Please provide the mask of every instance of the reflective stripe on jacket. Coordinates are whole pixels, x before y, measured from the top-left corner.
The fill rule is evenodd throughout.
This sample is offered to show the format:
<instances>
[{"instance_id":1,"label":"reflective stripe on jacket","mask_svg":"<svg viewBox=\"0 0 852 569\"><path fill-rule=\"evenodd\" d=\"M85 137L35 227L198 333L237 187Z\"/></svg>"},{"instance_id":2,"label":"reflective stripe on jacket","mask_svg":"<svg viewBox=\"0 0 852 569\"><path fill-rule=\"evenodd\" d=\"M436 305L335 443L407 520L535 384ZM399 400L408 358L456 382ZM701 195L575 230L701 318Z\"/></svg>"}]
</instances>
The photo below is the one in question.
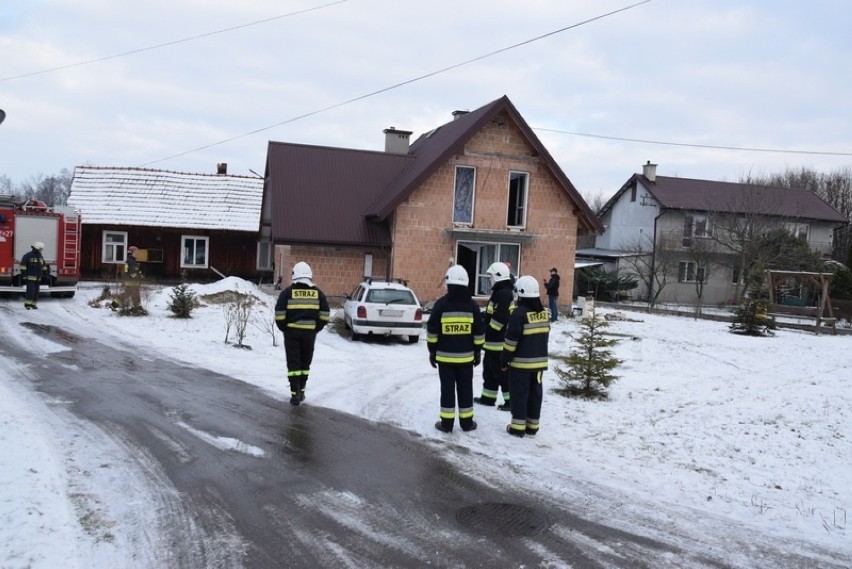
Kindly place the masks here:
<instances>
[{"instance_id":1,"label":"reflective stripe on jacket","mask_svg":"<svg viewBox=\"0 0 852 569\"><path fill-rule=\"evenodd\" d=\"M525 306L519 306L512 313L506 331L502 360L504 364L516 369L529 370L542 370L548 368L548 345L550 326L548 310L536 312Z\"/></svg>"},{"instance_id":2,"label":"reflective stripe on jacket","mask_svg":"<svg viewBox=\"0 0 852 569\"><path fill-rule=\"evenodd\" d=\"M275 305L275 321L278 328L283 331L290 329L315 330L319 331L328 323L330 316L330 310L325 296L319 288L302 283L294 283L281 292Z\"/></svg>"}]
</instances>

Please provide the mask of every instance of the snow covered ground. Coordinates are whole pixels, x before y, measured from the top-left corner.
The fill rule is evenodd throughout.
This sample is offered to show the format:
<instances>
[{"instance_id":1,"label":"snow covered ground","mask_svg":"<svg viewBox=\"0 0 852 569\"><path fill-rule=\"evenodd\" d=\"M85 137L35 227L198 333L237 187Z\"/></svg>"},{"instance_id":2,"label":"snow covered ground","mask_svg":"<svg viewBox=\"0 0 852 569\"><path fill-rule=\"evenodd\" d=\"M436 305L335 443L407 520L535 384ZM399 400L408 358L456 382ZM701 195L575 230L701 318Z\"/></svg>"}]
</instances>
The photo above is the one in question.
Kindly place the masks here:
<instances>
[{"instance_id":1,"label":"snow covered ground","mask_svg":"<svg viewBox=\"0 0 852 569\"><path fill-rule=\"evenodd\" d=\"M780 330L771 338L752 338L729 334L727 324L681 317L626 313L632 321L614 321L609 331L621 339L614 352L622 361L609 401L593 402L567 399L548 391L559 382L555 372L548 370L540 433L535 439L515 439L504 432L510 414L491 408L477 408L478 431L445 435L432 428L438 414L439 388L436 371L429 367L425 343L353 342L330 328L320 334L307 393L307 405L325 406L419 433L425 440L465 449L473 471L493 469L496 461L512 475L556 494L565 477L594 484L638 501L658 503L661 520L669 510L689 511L752 528L781 545L796 540L852 555L852 382L852 337ZM113 516L139 516L138 506L125 505L117 473L97 484L101 493L79 491L73 463L85 446L73 450L58 445L55 429L62 427L31 387L10 379L21 371L8 361L0 365L0 568L107 567L123 558L122 519L114 521L114 537L92 537L79 513L81 499L109 505ZM44 299L38 312L20 312L20 322L59 322L72 316L75 335L104 337L114 334L138 344L140 351L154 351L253 383L283 399L289 397L280 335L274 347L270 328L275 298L245 281L229 278L210 285L190 285L204 303L188 320L174 319L168 309L172 288L150 291L146 299L148 318L121 317L106 308L88 305L101 293L102 285L88 283L70 300ZM224 306L204 300L227 289L250 293L258 297L245 342L251 351L227 345ZM550 343L552 353L568 353L578 321L564 318L553 327ZM24 328L9 331L47 355L66 348L39 338ZM20 303L7 300L2 308L17 311ZM474 391L482 388L479 367Z\"/></svg>"}]
</instances>

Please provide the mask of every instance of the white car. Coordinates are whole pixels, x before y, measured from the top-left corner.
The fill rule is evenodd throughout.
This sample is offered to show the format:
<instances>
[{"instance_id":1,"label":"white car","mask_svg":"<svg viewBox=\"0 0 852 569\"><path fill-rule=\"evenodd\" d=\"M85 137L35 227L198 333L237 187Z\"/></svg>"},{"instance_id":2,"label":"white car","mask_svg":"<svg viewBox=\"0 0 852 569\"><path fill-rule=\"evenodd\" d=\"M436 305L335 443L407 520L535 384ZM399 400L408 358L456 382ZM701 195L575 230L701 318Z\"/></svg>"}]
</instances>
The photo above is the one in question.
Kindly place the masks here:
<instances>
[{"instance_id":1,"label":"white car","mask_svg":"<svg viewBox=\"0 0 852 569\"><path fill-rule=\"evenodd\" d=\"M352 340L357 340L364 336L397 336L406 338L409 343L416 343L420 339L423 323L423 310L414 292L406 284L368 279L357 286L351 294L347 295L344 304L344 326L352 331Z\"/></svg>"}]
</instances>

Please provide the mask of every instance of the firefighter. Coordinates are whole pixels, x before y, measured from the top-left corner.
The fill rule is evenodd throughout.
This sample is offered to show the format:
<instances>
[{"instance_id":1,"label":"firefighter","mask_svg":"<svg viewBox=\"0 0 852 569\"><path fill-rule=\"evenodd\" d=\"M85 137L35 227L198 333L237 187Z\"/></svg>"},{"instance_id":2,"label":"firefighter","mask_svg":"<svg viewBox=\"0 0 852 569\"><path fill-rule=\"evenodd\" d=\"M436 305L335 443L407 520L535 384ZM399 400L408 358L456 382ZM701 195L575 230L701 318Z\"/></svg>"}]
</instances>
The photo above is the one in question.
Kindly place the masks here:
<instances>
[{"instance_id":1,"label":"firefighter","mask_svg":"<svg viewBox=\"0 0 852 569\"><path fill-rule=\"evenodd\" d=\"M291 277L292 283L280 293L275 307L275 321L278 328L283 332L291 397L290 405L298 406L305 398L305 391L315 346L316 334L324 328L329 321L330 312L326 297L312 282L312 269L306 262L300 261L293 266Z\"/></svg>"},{"instance_id":2,"label":"firefighter","mask_svg":"<svg viewBox=\"0 0 852 569\"><path fill-rule=\"evenodd\" d=\"M508 374L501 367L501 353L503 349L505 330L511 311L514 309L513 276L508 265L502 262L495 262L490 265L487 271L491 284L491 294L485 312L484 321L485 337L483 367L482 371L483 385L481 396L473 399L475 403L488 406L495 406L499 392L502 391L503 403L497 408L506 411L511 410Z\"/></svg>"},{"instance_id":3,"label":"firefighter","mask_svg":"<svg viewBox=\"0 0 852 569\"><path fill-rule=\"evenodd\" d=\"M502 368L508 370L511 398L512 421L507 427L508 434L519 437L534 436L538 433L543 393L542 384L542 376L548 365L548 345L550 326L549 312L543 306L539 297L539 283L533 276L522 276L516 281L517 306L510 316L506 330L504 348L502 352Z\"/></svg>"},{"instance_id":4,"label":"firefighter","mask_svg":"<svg viewBox=\"0 0 852 569\"><path fill-rule=\"evenodd\" d=\"M123 267L123 274L125 289L125 302L130 305L129 308L134 309L141 307L140 289L141 281L143 277L141 269L139 264L135 257L138 250L137 246L129 246L125 263Z\"/></svg>"},{"instance_id":5,"label":"firefighter","mask_svg":"<svg viewBox=\"0 0 852 569\"><path fill-rule=\"evenodd\" d=\"M45 246L43 242L34 242L31 246L31 251L23 255L20 266L20 270L26 284L25 299L24 305L26 309L37 309L41 281L44 275L49 273L49 267L45 262L42 252Z\"/></svg>"},{"instance_id":6,"label":"firefighter","mask_svg":"<svg viewBox=\"0 0 852 569\"><path fill-rule=\"evenodd\" d=\"M430 365L438 369L441 389L440 404L440 418L435 424L436 429L448 433L452 432L455 420L457 394L459 423L463 431L473 431L478 425L473 419L473 368L480 363L481 351L484 341L484 329L479 306L471 297L468 274L462 266L454 265L449 268L444 277L447 293L435 302L427 324L427 343Z\"/></svg>"}]
</instances>

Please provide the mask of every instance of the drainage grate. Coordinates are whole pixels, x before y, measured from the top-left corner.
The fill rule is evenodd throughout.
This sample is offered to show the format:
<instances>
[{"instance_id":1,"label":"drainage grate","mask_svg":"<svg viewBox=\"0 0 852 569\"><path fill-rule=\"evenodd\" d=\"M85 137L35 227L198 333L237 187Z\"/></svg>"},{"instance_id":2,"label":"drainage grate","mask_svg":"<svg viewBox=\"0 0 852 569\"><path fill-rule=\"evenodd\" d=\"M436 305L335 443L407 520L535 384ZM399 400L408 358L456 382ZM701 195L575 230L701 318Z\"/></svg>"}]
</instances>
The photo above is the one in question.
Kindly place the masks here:
<instances>
[{"instance_id":1,"label":"drainage grate","mask_svg":"<svg viewBox=\"0 0 852 569\"><path fill-rule=\"evenodd\" d=\"M530 508L513 504L501 503L485 503L465 507L459 510L456 515L457 521L463 526L488 534L494 534L513 537L527 537L541 534L546 530L549 524L547 516Z\"/></svg>"}]
</instances>

